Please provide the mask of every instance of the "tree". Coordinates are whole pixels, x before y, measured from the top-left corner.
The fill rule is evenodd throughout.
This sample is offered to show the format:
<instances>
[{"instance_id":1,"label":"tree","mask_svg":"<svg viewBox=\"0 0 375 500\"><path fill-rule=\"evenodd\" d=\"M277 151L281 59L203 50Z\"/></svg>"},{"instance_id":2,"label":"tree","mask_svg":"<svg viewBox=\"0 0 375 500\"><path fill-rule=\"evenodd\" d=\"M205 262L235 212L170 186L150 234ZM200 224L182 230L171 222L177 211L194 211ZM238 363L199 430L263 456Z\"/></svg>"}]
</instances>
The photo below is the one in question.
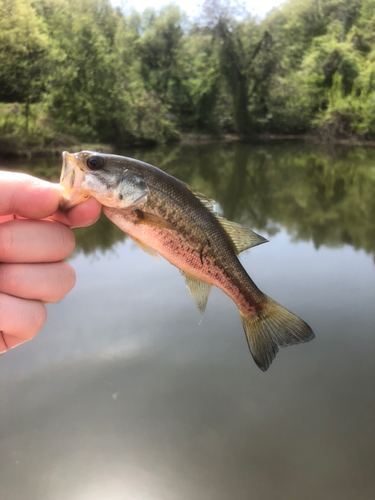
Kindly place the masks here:
<instances>
[{"instance_id":1,"label":"tree","mask_svg":"<svg viewBox=\"0 0 375 500\"><path fill-rule=\"evenodd\" d=\"M0 0L0 102L13 102L17 101L25 104L26 132L28 131L29 109L31 103L40 99L48 77L53 49L52 43L48 36L45 24L37 15L35 10L29 0Z\"/></svg>"},{"instance_id":2,"label":"tree","mask_svg":"<svg viewBox=\"0 0 375 500\"><path fill-rule=\"evenodd\" d=\"M222 77L226 80L232 101L234 127L236 132L244 137L248 137L255 131L256 115L258 105L263 106L264 96L266 92L266 84L276 67L275 60L272 56L273 41L269 32L260 28L255 19L248 15L242 20L243 12L241 6L228 0L206 0L203 5L202 10L204 22L210 30L219 55L220 72Z\"/></svg>"},{"instance_id":3,"label":"tree","mask_svg":"<svg viewBox=\"0 0 375 500\"><path fill-rule=\"evenodd\" d=\"M58 55L54 69L48 81L47 92L47 101L51 114L62 132L70 133L84 140L92 140L113 141L118 133L118 124L116 120L119 105L114 91L115 81L112 51L118 20L122 15L118 12L114 11L107 0L39 0L40 9L44 13L47 25L54 37L58 48Z\"/></svg>"}]
</instances>

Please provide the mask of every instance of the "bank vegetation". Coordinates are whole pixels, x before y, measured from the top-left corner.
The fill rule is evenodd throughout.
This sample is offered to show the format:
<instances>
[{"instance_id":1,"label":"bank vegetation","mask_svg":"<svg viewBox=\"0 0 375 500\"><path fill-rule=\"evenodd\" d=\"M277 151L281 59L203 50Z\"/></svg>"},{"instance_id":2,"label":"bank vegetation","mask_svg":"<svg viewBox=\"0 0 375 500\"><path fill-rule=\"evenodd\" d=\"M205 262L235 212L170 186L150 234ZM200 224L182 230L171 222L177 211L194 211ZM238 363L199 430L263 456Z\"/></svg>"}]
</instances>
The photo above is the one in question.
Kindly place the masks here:
<instances>
[{"instance_id":1,"label":"bank vegetation","mask_svg":"<svg viewBox=\"0 0 375 500\"><path fill-rule=\"evenodd\" d=\"M234 135L246 140L265 135L314 135L326 140L347 139L375 140L375 0L289 0L262 19L253 16L229 0L205 0L198 18L191 19L175 5L168 5L160 10L147 9L142 13L114 8L108 0L0 0L0 150L25 149L59 149L63 144L82 142L101 142L117 145L159 143L178 139L184 134Z\"/></svg>"}]
</instances>

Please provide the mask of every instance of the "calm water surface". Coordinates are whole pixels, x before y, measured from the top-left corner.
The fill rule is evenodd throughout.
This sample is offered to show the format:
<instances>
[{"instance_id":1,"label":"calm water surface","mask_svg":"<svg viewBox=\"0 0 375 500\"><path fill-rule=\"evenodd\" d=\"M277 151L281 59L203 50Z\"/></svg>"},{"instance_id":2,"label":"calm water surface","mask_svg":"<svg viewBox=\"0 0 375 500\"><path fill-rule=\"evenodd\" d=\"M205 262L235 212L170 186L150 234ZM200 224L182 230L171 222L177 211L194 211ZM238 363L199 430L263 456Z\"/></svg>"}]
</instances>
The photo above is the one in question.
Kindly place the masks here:
<instances>
[{"instance_id":1,"label":"calm water surface","mask_svg":"<svg viewBox=\"0 0 375 500\"><path fill-rule=\"evenodd\" d=\"M219 290L212 291L202 324L177 269L142 252L134 243L104 218L91 228L76 230L77 250L70 260L77 273L77 287L59 303L48 306L48 321L36 339L0 357L0 498L38 500L327 500L373 500L375 479L374 385L375 375L375 150L355 148L326 151L302 144L265 144L258 146L233 144L164 147L150 151L127 151L123 153L153 163L217 201L218 212L263 234L271 242L241 254L241 262L262 290L307 321L317 334L312 343L281 350L268 372L262 373L251 359L236 306ZM58 179L61 159L2 163L1 168L26 171L43 178Z\"/></svg>"}]
</instances>

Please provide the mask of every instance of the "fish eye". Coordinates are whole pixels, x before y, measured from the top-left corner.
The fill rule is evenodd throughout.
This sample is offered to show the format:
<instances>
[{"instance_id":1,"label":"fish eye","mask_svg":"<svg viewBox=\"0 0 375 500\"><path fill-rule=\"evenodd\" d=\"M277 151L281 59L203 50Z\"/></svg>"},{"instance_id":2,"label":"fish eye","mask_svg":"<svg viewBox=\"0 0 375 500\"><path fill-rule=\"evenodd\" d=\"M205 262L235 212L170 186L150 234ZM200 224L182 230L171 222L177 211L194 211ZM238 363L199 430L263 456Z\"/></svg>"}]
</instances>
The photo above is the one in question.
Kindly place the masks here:
<instances>
[{"instance_id":1,"label":"fish eye","mask_svg":"<svg viewBox=\"0 0 375 500\"><path fill-rule=\"evenodd\" d=\"M90 170L99 170L104 167L105 161L103 157L98 155L91 155L87 160L87 165Z\"/></svg>"}]
</instances>

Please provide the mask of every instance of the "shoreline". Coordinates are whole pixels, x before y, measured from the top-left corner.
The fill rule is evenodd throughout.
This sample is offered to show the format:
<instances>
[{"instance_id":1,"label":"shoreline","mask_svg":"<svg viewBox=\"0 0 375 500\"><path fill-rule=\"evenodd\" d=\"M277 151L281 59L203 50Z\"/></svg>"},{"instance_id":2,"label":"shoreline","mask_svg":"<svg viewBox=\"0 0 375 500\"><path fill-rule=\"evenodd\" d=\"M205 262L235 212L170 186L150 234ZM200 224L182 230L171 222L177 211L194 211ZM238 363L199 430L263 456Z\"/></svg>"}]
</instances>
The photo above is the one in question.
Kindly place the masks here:
<instances>
[{"instance_id":1,"label":"shoreline","mask_svg":"<svg viewBox=\"0 0 375 500\"><path fill-rule=\"evenodd\" d=\"M323 146L332 145L355 146L364 146L375 147L375 140L365 140L355 136L348 138L339 138L323 139L320 134L303 134L299 135L295 134L258 134L246 139L241 138L239 135L233 134L225 134L216 136L208 134L183 134L179 142L182 144L194 144L216 142L236 142L253 143L273 141L301 141L319 144Z\"/></svg>"},{"instance_id":2,"label":"shoreline","mask_svg":"<svg viewBox=\"0 0 375 500\"><path fill-rule=\"evenodd\" d=\"M375 140L364 140L358 137L352 137L344 139L334 138L336 139L325 140L319 135L306 134L302 135L290 134L261 134L255 135L248 139L244 139L238 135L234 134L224 134L220 135L192 133L181 134L180 139L174 142L181 144L204 144L222 142L231 143L235 142L254 143L286 141L299 141L308 142L325 146L333 146L337 145L341 146L360 147L375 147ZM18 148L16 144L12 144L12 147L3 148L0 137L0 159L11 160L36 158L57 157L65 150L73 150L80 151L84 150L95 151L102 151L108 154L114 153L117 148L113 144L93 143L87 143L73 142L50 147L42 147L38 146L29 148L21 147ZM136 145L130 144L125 145L130 148L139 147L150 147L150 144L138 144Z\"/></svg>"},{"instance_id":3,"label":"shoreline","mask_svg":"<svg viewBox=\"0 0 375 500\"><path fill-rule=\"evenodd\" d=\"M0 159L7 160L15 160L24 158L28 159L35 158L60 157L64 150L71 150L80 151L84 150L93 151L104 151L108 154L113 153L115 149L112 145L100 143L80 143L61 144L60 146L46 147L35 147L15 149L11 148L2 150L0 142Z\"/></svg>"}]
</instances>

